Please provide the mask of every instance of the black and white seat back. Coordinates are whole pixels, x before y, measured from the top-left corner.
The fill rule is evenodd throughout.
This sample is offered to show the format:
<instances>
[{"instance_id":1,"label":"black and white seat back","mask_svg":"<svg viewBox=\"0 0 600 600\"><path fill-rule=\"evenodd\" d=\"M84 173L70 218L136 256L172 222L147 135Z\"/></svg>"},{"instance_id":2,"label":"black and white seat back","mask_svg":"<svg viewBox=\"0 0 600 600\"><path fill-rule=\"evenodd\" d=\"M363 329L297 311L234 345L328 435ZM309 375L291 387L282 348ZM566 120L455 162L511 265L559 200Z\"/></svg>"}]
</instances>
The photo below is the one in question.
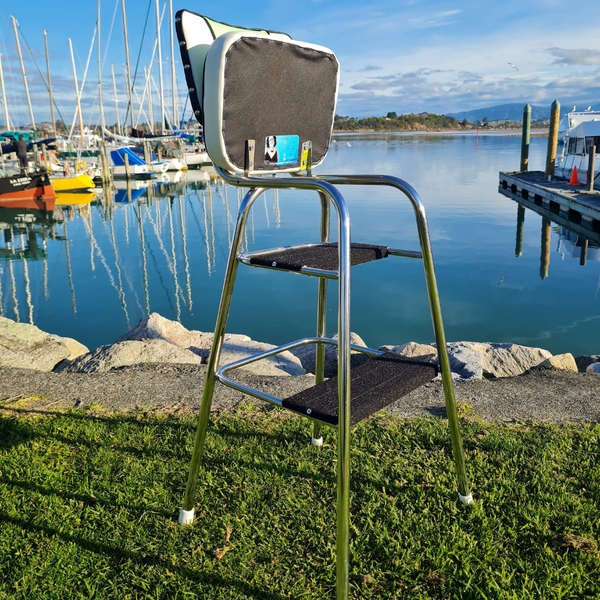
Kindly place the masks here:
<instances>
[{"instance_id":1,"label":"black and white seat back","mask_svg":"<svg viewBox=\"0 0 600 600\"><path fill-rule=\"evenodd\" d=\"M256 30L244 30L212 21L188 11L179 11L177 15L177 29L191 102L196 116L204 128L204 140L208 154L215 164L226 170L240 173L246 169L246 142L254 139L255 147L254 165L250 172L270 173L299 171L303 143L310 141L312 145L312 166L320 164L327 154L333 125L339 81L339 63L331 50L312 44L294 41L285 34Z\"/></svg>"}]
</instances>

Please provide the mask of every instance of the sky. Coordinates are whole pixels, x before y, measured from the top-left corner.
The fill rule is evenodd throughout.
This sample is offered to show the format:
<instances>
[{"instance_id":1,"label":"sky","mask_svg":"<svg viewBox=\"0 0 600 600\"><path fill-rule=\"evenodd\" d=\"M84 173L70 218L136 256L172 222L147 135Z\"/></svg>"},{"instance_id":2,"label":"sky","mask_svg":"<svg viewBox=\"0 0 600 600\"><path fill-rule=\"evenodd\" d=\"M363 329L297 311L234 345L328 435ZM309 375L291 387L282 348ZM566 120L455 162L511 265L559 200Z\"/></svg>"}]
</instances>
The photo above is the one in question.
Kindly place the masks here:
<instances>
[{"instance_id":1,"label":"sky","mask_svg":"<svg viewBox=\"0 0 600 600\"><path fill-rule=\"evenodd\" d=\"M267 0L257 3L240 0L221 0L213 6L195 1L172 0L173 12L183 8L235 25L288 32L294 39L323 45L336 52L341 68L337 114L357 117L384 116L391 111L401 114L424 111L443 114L510 103L549 105L557 98L564 107L575 105L583 109L600 101L600 4L591 2L576 9L567 9L564 0L507 0L488 4L469 0L374 0L368 3L356 0ZM11 19L12 14L16 20L36 124L50 119L49 97L44 80L47 74L43 30L47 31L52 91L64 122L73 123L76 107L75 81L68 40L72 40L78 87L81 88L89 55L89 66L81 97L84 123L99 124L97 40L94 36L99 6L95 0L23 0L19 2L0 0L0 51L10 121L15 124L31 123ZM121 123L127 106L124 79L125 51L121 0L100 0L100 39L102 94L106 123L117 122L111 68L114 67ZM138 69L136 91L141 98L144 86L144 66L149 69L156 40L156 0L125 0L131 69ZM171 54L168 0L159 0L159 12L164 13L161 31L162 64L167 116L172 111ZM185 103L186 91L176 38L174 44L179 117ZM158 120L158 59L156 50L151 71L154 119ZM149 113L146 99L139 120L144 123ZM189 102L185 108L186 119L191 116ZM139 102L135 100L134 116L139 112ZM1 109L0 125L6 120Z\"/></svg>"}]
</instances>

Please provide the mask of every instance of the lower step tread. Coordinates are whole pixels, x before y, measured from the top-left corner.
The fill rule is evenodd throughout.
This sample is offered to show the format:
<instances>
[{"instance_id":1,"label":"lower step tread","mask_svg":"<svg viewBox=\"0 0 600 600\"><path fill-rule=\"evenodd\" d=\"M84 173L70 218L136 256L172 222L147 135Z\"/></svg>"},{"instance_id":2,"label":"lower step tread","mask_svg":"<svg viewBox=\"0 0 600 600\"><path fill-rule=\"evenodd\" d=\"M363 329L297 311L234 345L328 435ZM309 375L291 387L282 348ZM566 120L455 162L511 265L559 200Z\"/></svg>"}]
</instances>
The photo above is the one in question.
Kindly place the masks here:
<instances>
[{"instance_id":1,"label":"lower step tread","mask_svg":"<svg viewBox=\"0 0 600 600\"><path fill-rule=\"evenodd\" d=\"M350 421L351 427L402 397L434 379L439 371L437 365L405 358L392 353L385 353L351 369L351 412ZM332 425L338 425L338 380L337 376L281 401L282 406L289 410Z\"/></svg>"}]
</instances>

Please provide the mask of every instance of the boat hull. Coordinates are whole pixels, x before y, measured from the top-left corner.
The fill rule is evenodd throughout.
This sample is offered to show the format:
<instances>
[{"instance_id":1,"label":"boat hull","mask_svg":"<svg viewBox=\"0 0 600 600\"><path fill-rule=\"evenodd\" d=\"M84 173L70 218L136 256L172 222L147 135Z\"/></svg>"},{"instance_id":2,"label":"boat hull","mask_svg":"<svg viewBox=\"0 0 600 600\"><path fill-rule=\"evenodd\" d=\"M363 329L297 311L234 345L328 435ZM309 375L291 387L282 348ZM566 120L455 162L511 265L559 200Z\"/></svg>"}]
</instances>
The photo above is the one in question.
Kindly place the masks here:
<instances>
[{"instance_id":1,"label":"boat hull","mask_svg":"<svg viewBox=\"0 0 600 600\"><path fill-rule=\"evenodd\" d=\"M50 211L54 210L55 204L55 195L54 190L46 173L34 173L21 176L5 177L0 177L0 206L6 208L29 208Z\"/></svg>"}]
</instances>

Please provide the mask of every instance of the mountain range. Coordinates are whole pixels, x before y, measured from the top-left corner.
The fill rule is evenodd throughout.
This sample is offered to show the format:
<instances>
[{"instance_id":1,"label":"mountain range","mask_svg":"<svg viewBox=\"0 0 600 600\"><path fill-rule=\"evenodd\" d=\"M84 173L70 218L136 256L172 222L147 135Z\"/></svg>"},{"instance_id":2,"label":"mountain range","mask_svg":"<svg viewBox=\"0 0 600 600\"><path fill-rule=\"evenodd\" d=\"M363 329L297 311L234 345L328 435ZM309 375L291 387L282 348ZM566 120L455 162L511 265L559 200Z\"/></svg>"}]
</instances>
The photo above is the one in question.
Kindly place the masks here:
<instances>
[{"instance_id":1,"label":"mountain range","mask_svg":"<svg viewBox=\"0 0 600 600\"><path fill-rule=\"evenodd\" d=\"M486 108L445 114L459 120L466 119L471 122L483 121L486 116L489 122L508 120L513 121L521 121L523 116L523 111L525 104L513 103L494 106ZM545 120L550 118L550 106L539 106L531 105L531 121ZM561 117L572 109L571 105L561 106ZM600 110L600 104L591 106L592 110ZM579 110L585 110L588 106L580 106Z\"/></svg>"}]
</instances>

